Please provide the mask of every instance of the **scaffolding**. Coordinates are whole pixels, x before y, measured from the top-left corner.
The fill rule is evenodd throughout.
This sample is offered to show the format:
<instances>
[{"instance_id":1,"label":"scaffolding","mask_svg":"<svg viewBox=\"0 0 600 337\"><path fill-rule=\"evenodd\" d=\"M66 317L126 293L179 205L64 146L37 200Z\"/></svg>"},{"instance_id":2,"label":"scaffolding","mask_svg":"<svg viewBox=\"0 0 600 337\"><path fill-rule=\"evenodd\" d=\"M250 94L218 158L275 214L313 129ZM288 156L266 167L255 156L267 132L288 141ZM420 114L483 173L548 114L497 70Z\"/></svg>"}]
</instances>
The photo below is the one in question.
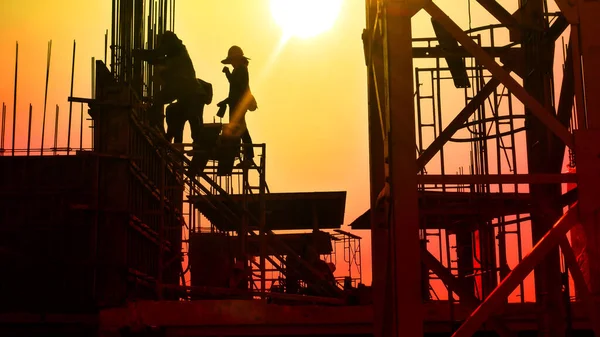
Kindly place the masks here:
<instances>
[{"instance_id":1,"label":"scaffolding","mask_svg":"<svg viewBox=\"0 0 600 337\"><path fill-rule=\"evenodd\" d=\"M310 238L324 239L318 258L332 260L332 241L342 239L345 263L360 267L360 253L355 249L358 237L349 238L350 233L338 232L334 235L320 230L339 228L343 221L345 192L303 194L304 199L297 201L298 194L270 193L266 181L266 144L245 144L233 150L240 159L245 147L252 146L260 159L257 166L223 169L218 145L208 153L208 165L201 173L191 172L192 158L200 152L193 144L169 144L157 130L150 128L147 113L157 86L153 81L153 68L132 58L133 50L154 47L160 35L174 27L174 1L116 0L113 4L111 36L105 35L105 62L92 59L92 94L90 98L69 97L68 125L59 116L58 105L54 122L54 137L51 146L43 145L38 149L32 148L29 140L25 149L13 141L5 150L6 105L3 106L1 145L9 175L23 170L23 177L41 174L29 168L27 163L42 160L42 168L54 170L55 166L68 170L95 165L92 176L77 174L82 183L77 186L88 198L73 205L68 193L53 185L53 192L64 205L56 209L62 222L57 235L71 247L79 247L77 242L70 242L69 226L78 221L87 229L86 238L92 242L91 251L81 253L94 261L105 255L115 259L108 268L100 267L97 262L77 262L78 270L86 274L91 267L94 300L86 304L113 306L135 299L163 300L221 298L259 298L282 299L289 303L315 303L344 304L343 282L324 282L322 273L300 256ZM239 288L228 283L202 284L202 274L194 280L194 271L205 268L207 258L231 267L237 263L243 264L244 286ZM193 241L207 247L200 239L209 234L224 240L222 247L230 247L226 260L210 256L221 248L203 252L204 256L194 257ZM286 278L291 273L307 287L313 287L313 295L273 292L275 282ZM204 131L218 135L223 123L205 124ZM292 212L299 205L313 205L306 212L308 218ZM14 222L14 217L24 217L22 213L3 213L5 223ZM236 268L222 270L222 277L230 279ZM73 104L81 104L80 117L73 113ZM49 254L52 264L60 263L61 257ZM120 290L106 300L110 286ZM360 272L353 277L354 287L361 282ZM62 139L60 127L68 128L66 139ZM84 104L89 105L89 120L84 115ZM67 287L56 296L70 296ZM30 106L28 140L32 131ZM16 195L14 190L6 190L7 196ZM78 214L85 211L87 217L80 219ZM104 231L113 227L113 236ZM48 208L34 204L40 211ZM19 231L17 237L30 235ZM116 211L120 217L109 218ZM101 283L105 278L114 283ZM116 251L108 253L112 244ZM11 251L19 247L9 245ZM296 216L296 222L287 219ZM76 47L74 42L73 65ZM19 179L14 184L24 184ZM293 262L297 269L289 267Z\"/></svg>"},{"instance_id":2,"label":"scaffolding","mask_svg":"<svg viewBox=\"0 0 600 337\"><path fill-rule=\"evenodd\" d=\"M464 31L432 1L387 2L367 0L367 28L363 35L369 78L371 181L371 220L374 272L375 336L423 335L423 318L417 308L430 298L448 300L449 332L456 336L467 336L482 328L483 323L502 337L515 334L500 317L490 315L507 302L507 297L514 292L523 306L534 297L539 333L545 336L558 336L573 328L571 307L576 305L570 283L574 282L582 293L593 287L592 267L583 267L588 278L586 286L572 249L582 252L580 242L593 224L574 210L580 201L593 208L591 199L573 190L561 192L562 184L583 182L584 177L564 170L564 161L581 165L581 155L586 156L593 131L590 122L598 109L589 107L588 98L597 105L597 97L583 96L598 82L590 77L597 70L579 61L597 62L582 45L592 48L598 40L587 33L598 12L598 6L570 5L557 0L558 11L553 12L546 1L519 1L517 12L511 14L498 2L485 0L469 1L469 29ZM422 9L430 15L435 38L411 38L411 18ZM500 23L471 27L471 6L479 6ZM559 98L554 91L554 49L563 50L563 72ZM569 47L554 48L562 35L570 36ZM423 267L403 259L420 254ZM523 281L532 270L535 275L535 286ZM473 312L462 322L458 317L464 308ZM531 233L533 250L528 251L525 233ZM429 289L431 293L418 298L418 288ZM391 269L392 281L386 284L384 275ZM464 96L464 104L451 103L460 95ZM587 230L572 228L579 220ZM571 229L572 247L564 236ZM439 289L447 290L447 297L440 296ZM459 112L448 111L453 105ZM595 317L595 308L588 315Z\"/></svg>"}]
</instances>

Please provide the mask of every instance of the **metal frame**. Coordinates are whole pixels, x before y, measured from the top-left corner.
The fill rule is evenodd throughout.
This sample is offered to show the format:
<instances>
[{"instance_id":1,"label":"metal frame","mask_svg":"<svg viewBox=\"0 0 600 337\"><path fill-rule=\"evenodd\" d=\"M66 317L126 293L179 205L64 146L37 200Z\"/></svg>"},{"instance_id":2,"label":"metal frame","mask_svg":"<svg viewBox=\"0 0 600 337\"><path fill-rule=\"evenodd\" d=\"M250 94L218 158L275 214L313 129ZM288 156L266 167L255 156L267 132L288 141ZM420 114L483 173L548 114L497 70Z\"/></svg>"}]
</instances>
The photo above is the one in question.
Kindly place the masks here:
<instances>
[{"instance_id":1,"label":"metal frame","mask_svg":"<svg viewBox=\"0 0 600 337\"><path fill-rule=\"evenodd\" d=\"M367 28L363 34L369 85L369 114L372 238L375 332L377 336L422 336L422 318L418 309L422 302L413 297L426 282L418 282L419 271L408 261L397 263L402 257L419 255L415 226L419 224L415 206L418 198L412 191L437 191L442 192L515 193L527 183L536 202L531 212L535 246L512 271L505 268L507 223L527 224L527 214L516 214L516 218L498 217L493 223L499 225L496 239L475 249L488 249L494 245L500 246L500 267L494 259L489 271L499 283L491 285L490 292L480 295L481 303L453 336L470 336L503 304L514 288L522 284L524 277L536 267L537 304L556 308L551 316L540 319L539 331L546 335L561 335L565 325L561 313L561 287L558 249L559 241L579 290L585 294L581 271L575 265L572 251L563 238L571 226L580 221L585 229L586 250L574 254L587 260L579 260L594 295L600 287L600 271L598 259L596 214L600 201L591 191L600 189L596 159L591 156L598 151L597 121L600 115L600 97L590 93L598 86L598 39L600 3L593 1L576 2L556 1L561 11L552 26L543 19L547 7L542 0L523 2L516 14L509 13L495 0L476 0L501 23L496 29L507 29L513 42L512 55L506 53L507 49L493 45L493 28L490 46L482 46L473 35L475 28L465 33L432 1L367 0ZM475 72L472 98L467 98L465 108L444 128L439 102L441 71L439 59L449 55L459 55L472 61ZM444 147L458 130L470 126L481 134L467 139L482 156L473 158L470 174L448 175L444 168ZM423 8L462 46L455 50L442 51L423 38L410 42L410 17ZM441 255L445 239L447 263L422 250L423 262L454 291L462 293L460 302L469 302L470 287L454 280L461 267L452 266L449 235L458 239L458 234L439 231L435 233ZM528 135L529 174L517 173L516 151L525 145L515 141L514 134L520 130L513 124L518 114L511 111L505 118L511 129L503 134L497 100L507 96L511 110L513 97L521 101L527 109L525 130ZM540 69L553 50L554 42L568 24L571 31L560 102L555 109L552 99L552 69ZM562 211L556 203L560 184L567 181L576 182L587 191L577 195L579 207L569 209L553 227L555 213ZM420 57L437 58L436 68L422 70L430 73L432 94L422 94L420 71L413 69L412 60ZM485 126L495 122L496 172L490 171L487 152L478 151L490 139ZM421 129L430 125L431 117L423 119L424 107L420 105L421 99L432 99L434 139L426 146ZM576 174L563 174L561 168L565 144L574 155L578 169ZM504 174L499 151L513 152L506 156L511 174ZM490 94L494 98L491 112L494 118L490 120L483 109ZM501 335L510 335L500 324L489 321ZM427 240L432 233L423 229L421 236ZM523 86L511 74L526 78ZM413 117L417 119L418 138L413 135L415 123ZM397 163L393 158L401 154L405 163ZM416 142L418 159L411 161ZM392 277L401 267L404 277ZM413 113L413 94L417 104L417 112ZM399 213L404 219L401 223L395 220ZM522 234L517 230L519 250ZM391 285L384 282L391 272ZM428 47L414 46L425 41ZM573 136L574 129L585 130ZM391 305L385 299L397 299ZM495 58L500 58L504 66L498 64Z\"/></svg>"}]
</instances>

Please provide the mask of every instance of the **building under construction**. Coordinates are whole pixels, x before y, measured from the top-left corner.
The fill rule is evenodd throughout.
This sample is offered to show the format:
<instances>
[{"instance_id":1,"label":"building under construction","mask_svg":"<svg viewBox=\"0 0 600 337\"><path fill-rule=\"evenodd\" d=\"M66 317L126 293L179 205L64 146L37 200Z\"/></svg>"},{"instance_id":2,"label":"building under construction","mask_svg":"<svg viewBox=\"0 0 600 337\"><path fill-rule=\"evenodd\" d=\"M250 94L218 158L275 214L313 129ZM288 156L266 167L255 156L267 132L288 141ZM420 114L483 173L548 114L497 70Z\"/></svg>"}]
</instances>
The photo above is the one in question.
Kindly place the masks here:
<instances>
[{"instance_id":1,"label":"building under construction","mask_svg":"<svg viewBox=\"0 0 600 337\"><path fill-rule=\"evenodd\" d=\"M599 336L600 248L596 246L600 182L600 131L595 123L600 114L600 83L595 75L600 71L600 0L555 1L559 11L550 11L546 0L519 1L518 11L511 13L495 0L471 1L489 12L494 22L464 31L431 0L366 0L366 27L362 37L368 76L371 208L352 223L353 233L341 230L345 211L345 192L270 193L266 176L267 144L252 144L260 159L256 168L233 167L233 161L241 146L232 153L218 142L223 123L204 124L209 145L200 150L210 161L201 173L190 171L191 158L199 153L196 146L175 147L149 125L146 112L157 90L152 67L131 56L134 49L153 49L162 33L174 27L175 0L115 0L105 60L95 62L93 97L68 97L71 103L88 105L88 120L75 127L81 140L87 122L92 129L91 148L71 146L71 110L66 148L56 142L59 126L57 109L53 146L20 149L13 144L5 143L6 107L3 107L0 167L0 336L456 336ZM362 284L359 230L371 230L373 286ZM412 38L411 19L419 10L429 13L436 36ZM448 172L449 152L463 151L470 160L461 172ZM464 103L457 112L448 112L443 100L449 95L464 95ZM556 44L566 37L561 67L555 65ZM525 251L522 232L530 230L533 249ZM528 289L523 279L532 272L535 277L534 289ZM527 290L535 294L533 301L526 301ZM507 301L513 293L520 299ZM518 260L511 267L510 256Z\"/></svg>"}]
</instances>

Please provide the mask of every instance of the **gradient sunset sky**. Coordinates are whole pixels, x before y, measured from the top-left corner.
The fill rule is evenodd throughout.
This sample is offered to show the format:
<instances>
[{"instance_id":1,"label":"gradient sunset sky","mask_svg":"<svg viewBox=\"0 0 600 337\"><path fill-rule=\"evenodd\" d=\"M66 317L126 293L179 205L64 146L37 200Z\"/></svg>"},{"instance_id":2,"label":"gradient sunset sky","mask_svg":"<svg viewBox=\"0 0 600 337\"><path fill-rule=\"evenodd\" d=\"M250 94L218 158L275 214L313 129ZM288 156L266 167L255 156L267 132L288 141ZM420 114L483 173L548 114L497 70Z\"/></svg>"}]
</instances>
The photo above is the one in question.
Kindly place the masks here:
<instances>
[{"instance_id":1,"label":"gradient sunset sky","mask_svg":"<svg viewBox=\"0 0 600 337\"><path fill-rule=\"evenodd\" d=\"M268 0L177 0L175 31L187 47L195 66L197 76L213 84L216 102L226 97L228 85L220 63L231 45L239 45L250 59L250 85L260 108L247 114L247 121L254 143L267 143L267 181L272 192L347 191L345 224L349 224L369 207L368 133L367 118L367 77L361 37L365 24L365 3L361 0L344 0L339 16L331 29L317 36L305 39L293 38L281 44L282 31L273 18ZM29 103L33 105L33 147L39 147L44 92L47 42L53 40L46 128L51 128L56 103L61 107L61 125L67 114L73 40L77 41L74 97L91 97L91 58L104 59L104 32L110 27L111 1L54 0L2 0L0 4L0 104L5 101L8 111L6 144L11 145L15 43L19 42L17 146L24 147L26 140L27 114ZM469 6L469 0L437 1L438 5L464 29L495 21L474 2ZM429 15L421 11L413 20L413 36L433 36ZM446 119L450 120L464 102L464 92L457 90L445 97ZM357 232L363 236L363 277L370 284L370 240L367 232ZM468 167L468 155L461 154L449 159L449 174ZM214 104L205 109L205 122L211 121L218 108ZM499 1L511 13L518 7L518 0ZM45 141L49 145L53 132L46 131ZM60 142L64 147L66 136L62 131ZM526 161L521 161L521 169L526 169ZM72 108L79 114L79 104ZM83 146L90 146L88 136Z\"/></svg>"}]
</instances>

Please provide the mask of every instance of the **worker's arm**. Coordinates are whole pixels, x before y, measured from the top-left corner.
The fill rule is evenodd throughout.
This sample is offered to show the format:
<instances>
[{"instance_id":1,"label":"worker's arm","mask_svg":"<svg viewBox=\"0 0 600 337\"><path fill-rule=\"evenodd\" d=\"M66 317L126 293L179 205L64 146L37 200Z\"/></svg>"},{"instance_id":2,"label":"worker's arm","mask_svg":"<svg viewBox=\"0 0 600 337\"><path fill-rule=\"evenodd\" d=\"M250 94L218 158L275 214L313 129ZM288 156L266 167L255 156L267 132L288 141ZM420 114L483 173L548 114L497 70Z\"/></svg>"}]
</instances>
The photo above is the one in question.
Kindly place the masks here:
<instances>
[{"instance_id":1,"label":"worker's arm","mask_svg":"<svg viewBox=\"0 0 600 337\"><path fill-rule=\"evenodd\" d=\"M151 50L134 49L132 52L132 56L139 59L147 62L153 65L162 64L164 64L165 60L165 56L159 49Z\"/></svg>"},{"instance_id":2,"label":"worker's arm","mask_svg":"<svg viewBox=\"0 0 600 337\"><path fill-rule=\"evenodd\" d=\"M231 82L231 75L232 77L230 69L226 66L222 69L222 71L226 76L229 82Z\"/></svg>"}]
</instances>

